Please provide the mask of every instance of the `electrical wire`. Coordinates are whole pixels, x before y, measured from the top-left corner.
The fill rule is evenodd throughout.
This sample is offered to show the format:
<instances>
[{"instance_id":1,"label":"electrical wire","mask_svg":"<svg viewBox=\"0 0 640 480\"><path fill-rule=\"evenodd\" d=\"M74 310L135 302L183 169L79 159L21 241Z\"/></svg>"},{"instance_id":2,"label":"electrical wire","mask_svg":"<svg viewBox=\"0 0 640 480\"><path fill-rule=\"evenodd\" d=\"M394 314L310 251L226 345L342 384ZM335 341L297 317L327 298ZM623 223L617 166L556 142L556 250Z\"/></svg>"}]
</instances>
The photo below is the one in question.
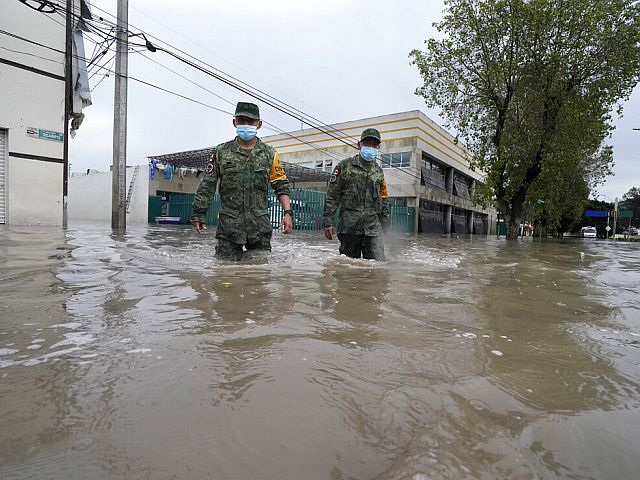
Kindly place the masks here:
<instances>
[{"instance_id":1,"label":"electrical wire","mask_svg":"<svg viewBox=\"0 0 640 480\"><path fill-rule=\"evenodd\" d=\"M236 68L248 75L249 75L271 87L284 95L285 95L294 100L298 100L276 86L258 77L249 71L229 60L225 58L203 45L197 42L185 35L153 17L132 5L128 6L137 12L141 15L160 25L161 26L191 43L197 47L217 57ZM319 113L323 113L317 109L310 105L306 106Z\"/></svg>"},{"instance_id":2,"label":"electrical wire","mask_svg":"<svg viewBox=\"0 0 640 480\"><path fill-rule=\"evenodd\" d=\"M157 40L163 44L167 45L193 59L214 70L214 72L209 71L201 66L169 50L162 47L155 46L156 49L164 52L172 56L176 59L250 96L259 100L275 109L300 121L308 125L326 135L352 148L357 149L353 142L347 142L344 138L355 139L355 137L326 124L312 116L305 113L280 100L222 71L170 44L151 34L148 34L137 27L129 23L128 25L141 31L141 33L132 35L142 35L146 40L146 35ZM420 180L422 175L414 175L411 171L398 167L390 165L390 162L383 162L394 168L415 180ZM93 5L91 6L103 12L117 20L117 17L111 13L97 6ZM343 137L338 137L333 135L332 131L342 133ZM111 22L103 21L104 24L111 25L116 25ZM225 75L239 83L236 83L222 76ZM312 119L320 124L312 123L307 119ZM67 11L64 7L57 5L62 10ZM248 89L253 88L258 94ZM127 29L128 35L131 36L131 32Z\"/></svg>"},{"instance_id":3,"label":"electrical wire","mask_svg":"<svg viewBox=\"0 0 640 480\"><path fill-rule=\"evenodd\" d=\"M177 51L215 71L218 76L225 76L229 79L223 78L218 79L237 89L290 116L295 119L304 123L328 135L337 140L341 141L352 148L356 148L354 144L347 142L322 129L326 127L343 134L344 138L355 139L356 137L340 131L326 124L320 120L308 114L233 76L219 69L159 38L142 30L129 22L129 27L133 27L140 31L143 35L157 40L161 43ZM181 57L173 52L164 48L155 46L165 52L184 62L189 62L195 68L199 67L201 71L206 70ZM118 19L115 15L93 4L92 7L103 12L113 18ZM66 11L66 8L58 4L55 4L61 9ZM246 90L247 88L255 90L256 93ZM280 106L275 106L272 102L277 102ZM309 119L315 121L310 123Z\"/></svg>"},{"instance_id":4,"label":"electrical wire","mask_svg":"<svg viewBox=\"0 0 640 480\"><path fill-rule=\"evenodd\" d=\"M344 141L346 137L353 139L354 137L324 123L317 119L262 91L198 59L198 61L214 70L213 72L165 48L156 46L155 48L168 54L177 60L190 66L238 90L259 100L277 110L296 119L308 125L330 137L353 148L358 148L351 142ZM392 166L402 172L416 180L420 177L400 167ZM328 153L328 150L323 151L317 147L313 147L336 160L337 158ZM62 10L79 18L74 12L69 12L64 8L59 5L56 5ZM34 42L30 42L63 53L62 51ZM173 46L177 50L192 58L196 59L189 54ZM155 38L164 44L171 45L150 34L148 35ZM94 5L94 7L112 16L112 14ZM344 135L340 137L333 134L333 132L339 132ZM282 132L301 141L300 139L282 130ZM310 118L320 123L319 125L309 121ZM241 84L234 82L223 76L225 75ZM28 40L23 37L11 35L24 40ZM140 34L132 34L127 30L128 36ZM220 96L210 91L208 92L219 97ZM113 31L113 25L111 25L110 33ZM311 146L309 142L302 142ZM9 33L0 30L0 33ZM110 25L108 22L102 22L105 24ZM298 117L298 113L304 115ZM142 36L146 39L144 32ZM325 127L331 129L326 131ZM89 22L85 19L85 24ZM102 54L106 54L106 49ZM110 45L114 44L112 40ZM255 92L250 90L253 88Z\"/></svg>"},{"instance_id":5,"label":"electrical wire","mask_svg":"<svg viewBox=\"0 0 640 480\"><path fill-rule=\"evenodd\" d=\"M232 106L235 106L234 102L227 99L212 91L200 84L179 73L163 64L152 59L148 56L141 53L140 55L155 64L173 73L183 79L209 93ZM333 159L339 161L347 157L341 158L334 155L340 155L336 152L330 152L314 144L301 139L273 124L263 119L263 124L271 126L273 131L284 134L309 146L325 154Z\"/></svg>"}]
</instances>

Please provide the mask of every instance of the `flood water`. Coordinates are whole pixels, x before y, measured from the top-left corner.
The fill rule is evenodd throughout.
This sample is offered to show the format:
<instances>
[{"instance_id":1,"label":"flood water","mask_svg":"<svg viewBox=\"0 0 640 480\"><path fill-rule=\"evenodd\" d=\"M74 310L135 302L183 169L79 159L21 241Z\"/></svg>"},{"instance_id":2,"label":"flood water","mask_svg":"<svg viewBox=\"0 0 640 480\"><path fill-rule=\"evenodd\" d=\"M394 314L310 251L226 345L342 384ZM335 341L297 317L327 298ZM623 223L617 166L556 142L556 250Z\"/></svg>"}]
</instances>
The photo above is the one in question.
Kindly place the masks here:
<instances>
[{"instance_id":1,"label":"flood water","mask_svg":"<svg viewBox=\"0 0 640 480\"><path fill-rule=\"evenodd\" d=\"M108 225L80 224L69 228L17 227L0 229L0 479L442 479L509 478L636 479L640 462L640 244L574 240L526 240L511 244L494 237L468 238L423 237L395 239L387 245L388 263L340 258L336 244L314 233L275 234L272 255L229 264L215 261L213 231L201 236L184 226L130 226L126 235L113 235Z\"/></svg>"}]
</instances>

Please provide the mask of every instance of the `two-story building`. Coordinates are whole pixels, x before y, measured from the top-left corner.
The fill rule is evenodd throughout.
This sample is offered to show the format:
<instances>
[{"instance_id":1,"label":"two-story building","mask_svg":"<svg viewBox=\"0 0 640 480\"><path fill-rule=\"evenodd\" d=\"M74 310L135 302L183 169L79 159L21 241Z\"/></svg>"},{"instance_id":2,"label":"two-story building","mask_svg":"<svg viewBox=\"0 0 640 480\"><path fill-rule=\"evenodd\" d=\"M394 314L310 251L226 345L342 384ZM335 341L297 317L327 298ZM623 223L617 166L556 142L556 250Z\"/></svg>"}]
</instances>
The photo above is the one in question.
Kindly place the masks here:
<instances>
[{"instance_id":1,"label":"two-story building","mask_svg":"<svg viewBox=\"0 0 640 480\"><path fill-rule=\"evenodd\" d=\"M80 19L90 15L86 0L74 0L70 3L78 14L70 17L70 29L66 24L67 14L50 3L33 1L3 1L0 16L0 224L43 224L62 225L66 195L68 155L65 121L89 103L87 89L79 96L78 79L86 79ZM69 85L72 70L75 74L73 85ZM70 63L73 69L64 67Z\"/></svg>"},{"instance_id":2,"label":"two-story building","mask_svg":"<svg viewBox=\"0 0 640 480\"><path fill-rule=\"evenodd\" d=\"M416 110L334 124L319 131L311 128L261 138L276 148L283 162L329 172L341 160L357 153L355 147L362 131L370 127L378 129L382 135L381 156L379 162L384 170L391 204L417 208L415 231L429 233L469 233L486 234L495 230L497 214L495 208L484 208L474 205L471 200L477 183L482 181L482 174L470 169L469 161L470 155L449 133L421 112Z\"/></svg>"}]
</instances>

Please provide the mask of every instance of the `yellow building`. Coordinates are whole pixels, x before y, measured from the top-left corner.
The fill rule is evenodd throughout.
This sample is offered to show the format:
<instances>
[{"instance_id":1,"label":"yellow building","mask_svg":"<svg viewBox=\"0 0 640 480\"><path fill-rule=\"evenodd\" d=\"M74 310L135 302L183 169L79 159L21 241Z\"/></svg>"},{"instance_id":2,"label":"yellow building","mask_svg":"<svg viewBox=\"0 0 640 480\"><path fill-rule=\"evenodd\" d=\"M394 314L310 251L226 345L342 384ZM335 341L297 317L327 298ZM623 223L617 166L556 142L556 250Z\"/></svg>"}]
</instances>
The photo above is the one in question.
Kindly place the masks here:
<instances>
[{"instance_id":1,"label":"yellow building","mask_svg":"<svg viewBox=\"0 0 640 480\"><path fill-rule=\"evenodd\" d=\"M384 168L391 204L417 208L416 231L428 233L472 233L485 234L495 231L496 210L473 205L471 199L477 183L482 181L482 175L469 169L469 152L455 142L453 136L421 112L416 110L334 124L321 130L311 128L260 138L278 150L281 160L288 163L326 172L330 172L338 162L357 153L355 146L363 129L373 127L380 131L382 139L380 164Z\"/></svg>"}]
</instances>

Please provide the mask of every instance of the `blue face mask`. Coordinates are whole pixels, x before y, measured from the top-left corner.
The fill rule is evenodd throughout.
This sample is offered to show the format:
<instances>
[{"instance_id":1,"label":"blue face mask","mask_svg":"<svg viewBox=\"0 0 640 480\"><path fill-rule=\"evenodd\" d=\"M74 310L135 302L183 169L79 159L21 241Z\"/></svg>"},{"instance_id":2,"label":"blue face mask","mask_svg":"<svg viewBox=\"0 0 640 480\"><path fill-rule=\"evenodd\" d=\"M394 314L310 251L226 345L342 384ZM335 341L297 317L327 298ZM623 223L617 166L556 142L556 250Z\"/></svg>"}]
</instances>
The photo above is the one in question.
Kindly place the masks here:
<instances>
[{"instance_id":1,"label":"blue face mask","mask_svg":"<svg viewBox=\"0 0 640 480\"><path fill-rule=\"evenodd\" d=\"M364 146L363 145L360 149L360 156L363 160L368 161L373 161L376 159L379 150L376 148Z\"/></svg>"},{"instance_id":2,"label":"blue face mask","mask_svg":"<svg viewBox=\"0 0 640 480\"><path fill-rule=\"evenodd\" d=\"M249 141L256 137L257 133L257 127L250 125L240 125L236 127L237 135L244 141Z\"/></svg>"}]
</instances>

